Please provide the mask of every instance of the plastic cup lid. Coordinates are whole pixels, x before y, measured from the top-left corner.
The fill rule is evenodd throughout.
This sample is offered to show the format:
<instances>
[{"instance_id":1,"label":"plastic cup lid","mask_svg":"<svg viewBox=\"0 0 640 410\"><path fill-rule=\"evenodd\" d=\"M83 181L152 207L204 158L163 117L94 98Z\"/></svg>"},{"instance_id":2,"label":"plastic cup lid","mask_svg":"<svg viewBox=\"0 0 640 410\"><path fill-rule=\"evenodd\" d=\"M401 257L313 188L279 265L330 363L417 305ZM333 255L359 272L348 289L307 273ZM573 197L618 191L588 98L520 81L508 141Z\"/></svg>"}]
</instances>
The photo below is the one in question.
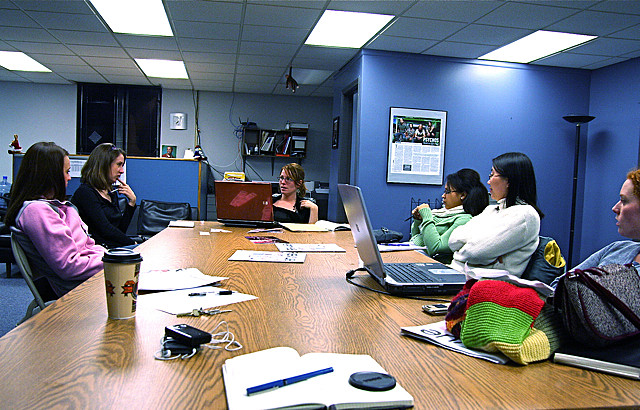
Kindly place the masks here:
<instances>
[{"instance_id":1,"label":"plastic cup lid","mask_svg":"<svg viewBox=\"0 0 640 410\"><path fill-rule=\"evenodd\" d=\"M126 248L114 248L106 251L102 259L103 262L112 263L135 263L143 261L140 253L134 250Z\"/></svg>"}]
</instances>

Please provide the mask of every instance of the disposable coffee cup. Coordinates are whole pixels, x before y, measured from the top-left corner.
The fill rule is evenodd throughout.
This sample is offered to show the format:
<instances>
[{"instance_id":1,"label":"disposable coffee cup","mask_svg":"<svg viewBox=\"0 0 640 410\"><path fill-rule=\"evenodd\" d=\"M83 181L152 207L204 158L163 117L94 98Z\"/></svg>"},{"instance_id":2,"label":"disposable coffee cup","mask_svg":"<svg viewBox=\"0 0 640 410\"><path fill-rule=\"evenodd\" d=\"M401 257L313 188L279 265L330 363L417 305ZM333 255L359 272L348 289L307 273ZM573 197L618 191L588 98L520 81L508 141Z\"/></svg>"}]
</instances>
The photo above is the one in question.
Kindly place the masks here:
<instances>
[{"instance_id":1,"label":"disposable coffee cup","mask_svg":"<svg viewBox=\"0 0 640 410\"><path fill-rule=\"evenodd\" d=\"M109 318L116 319L127 319L135 316L137 299L139 271L142 258L140 254L134 250L126 248L116 248L106 251L103 257L105 285L108 314Z\"/></svg>"}]
</instances>

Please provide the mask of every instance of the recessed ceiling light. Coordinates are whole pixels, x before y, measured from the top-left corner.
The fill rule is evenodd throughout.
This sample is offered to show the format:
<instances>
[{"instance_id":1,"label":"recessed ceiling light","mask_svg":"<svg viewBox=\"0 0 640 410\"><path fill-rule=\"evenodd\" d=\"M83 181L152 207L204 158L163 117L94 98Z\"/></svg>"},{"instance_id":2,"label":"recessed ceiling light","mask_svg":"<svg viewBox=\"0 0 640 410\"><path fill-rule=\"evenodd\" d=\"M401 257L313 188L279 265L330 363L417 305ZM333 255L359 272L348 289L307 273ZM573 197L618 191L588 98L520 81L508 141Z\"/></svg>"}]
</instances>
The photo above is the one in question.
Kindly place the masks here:
<instances>
[{"instance_id":1,"label":"recessed ceiling light","mask_svg":"<svg viewBox=\"0 0 640 410\"><path fill-rule=\"evenodd\" d=\"M134 59L148 77L183 79L189 79L183 61L148 59Z\"/></svg>"},{"instance_id":2,"label":"recessed ceiling light","mask_svg":"<svg viewBox=\"0 0 640 410\"><path fill-rule=\"evenodd\" d=\"M171 28L163 5L162 0L90 0L93 5L109 26L113 32L129 34L144 35L173 36Z\"/></svg>"},{"instance_id":3,"label":"recessed ceiling light","mask_svg":"<svg viewBox=\"0 0 640 410\"><path fill-rule=\"evenodd\" d=\"M584 35L540 30L516 41L482 56L479 59L521 63L528 63L570 48L596 38L597 36Z\"/></svg>"},{"instance_id":4,"label":"recessed ceiling light","mask_svg":"<svg viewBox=\"0 0 640 410\"><path fill-rule=\"evenodd\" d=\"M395 16L389 15L353 12L330 10L326 10L307 39L305 43L309 45L351 48L360 48L387 24Z\"/></svg>"},{"instance_id":5,"label":"recessed ceiling light","mask_svg":"<svg viewBox=\"0 0 640 410\"><path fill-rule=\"evenodd\" d=\"M5 51L0 51L0 66L2 66L9 70L16 71L45 72L52 72L49 69L25 54L21 52Z\"/></svg>"}]
</instances>

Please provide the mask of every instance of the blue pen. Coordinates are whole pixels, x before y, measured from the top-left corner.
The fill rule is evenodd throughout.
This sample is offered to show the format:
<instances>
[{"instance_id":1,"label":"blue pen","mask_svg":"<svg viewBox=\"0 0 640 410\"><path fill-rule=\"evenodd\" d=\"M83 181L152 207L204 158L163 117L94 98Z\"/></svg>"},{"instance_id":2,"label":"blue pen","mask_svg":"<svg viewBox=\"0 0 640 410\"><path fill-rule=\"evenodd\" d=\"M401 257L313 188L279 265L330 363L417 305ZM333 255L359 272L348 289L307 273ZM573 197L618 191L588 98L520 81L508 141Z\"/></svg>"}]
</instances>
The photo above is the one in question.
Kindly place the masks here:
<instances>
[{"instance_id":1,"label":"blue pen","mask_svg":"<svg viewBox=\"0 0 640 410\"><path fill-rule=\"evenodd\" d=\"M382 245L389 246L411 246L411 244L405 243L387 243Z\"/></svg>"},{"instance_id":2,"label":"blue pen","mask_svg":"<svg viewBox=\"0 0 640 410\"><path fill-rule=\"evenodd\" d=\"M282 387L312 378L321 375L333 372L335 370L331 367L327 367L329 368L322 369L283 379L278 380L255 386L247 388L247 395L265 391L270 389Z\"/></svg>"}]
</instances>

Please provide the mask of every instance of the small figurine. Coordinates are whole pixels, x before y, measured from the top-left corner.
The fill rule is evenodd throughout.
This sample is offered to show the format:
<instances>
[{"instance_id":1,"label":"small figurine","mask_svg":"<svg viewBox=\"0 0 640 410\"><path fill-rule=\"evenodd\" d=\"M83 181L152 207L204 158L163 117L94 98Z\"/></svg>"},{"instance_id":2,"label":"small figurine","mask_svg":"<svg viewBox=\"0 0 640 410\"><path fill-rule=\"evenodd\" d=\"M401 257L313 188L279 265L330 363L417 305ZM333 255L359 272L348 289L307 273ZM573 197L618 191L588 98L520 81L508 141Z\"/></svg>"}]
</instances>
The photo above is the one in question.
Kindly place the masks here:
<instances>
[{"instance_id":1,"label":"small figurine","mask_svg":"<svg viewBox=\"0 0 640 410\"><path fill-rule=\"evenodd\" d=\"M196 145L194 149L194 159L206 161L207 159L200 145Z\"/></svg>"},{"instance_id":2,"label":"small figurine","mask_svg":"<svg viewBox=\"0 0 640 410\"><path fill-rule=\"evenodd\" d=\"M14 149L12 149L8 150L8 153L11 154L17 154L22 153L20 144L19 143L17 134L14 134L13 138L15 139L8 145Z\"/></svg>"}]
</instances>

